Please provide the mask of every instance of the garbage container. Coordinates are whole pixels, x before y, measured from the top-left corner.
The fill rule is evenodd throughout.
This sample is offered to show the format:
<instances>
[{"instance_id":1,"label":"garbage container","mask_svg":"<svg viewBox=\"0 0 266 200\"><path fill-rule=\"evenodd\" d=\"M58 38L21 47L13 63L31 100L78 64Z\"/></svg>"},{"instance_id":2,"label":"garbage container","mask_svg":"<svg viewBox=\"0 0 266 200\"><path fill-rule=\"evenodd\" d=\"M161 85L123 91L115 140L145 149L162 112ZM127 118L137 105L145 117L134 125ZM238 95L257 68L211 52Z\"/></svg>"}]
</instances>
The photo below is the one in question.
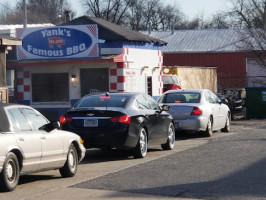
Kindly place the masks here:
<instances>
[{"instance_id":1,"label":"garbage container","mask_svg":"<svg viewBox=\"0 0 266 200\"><path fill-rule=\"evenodd\" d=\"M247 87L246 90L246 113L247 119L256 118L266 118L266 87Z\"/></svg>"}]
</instances>

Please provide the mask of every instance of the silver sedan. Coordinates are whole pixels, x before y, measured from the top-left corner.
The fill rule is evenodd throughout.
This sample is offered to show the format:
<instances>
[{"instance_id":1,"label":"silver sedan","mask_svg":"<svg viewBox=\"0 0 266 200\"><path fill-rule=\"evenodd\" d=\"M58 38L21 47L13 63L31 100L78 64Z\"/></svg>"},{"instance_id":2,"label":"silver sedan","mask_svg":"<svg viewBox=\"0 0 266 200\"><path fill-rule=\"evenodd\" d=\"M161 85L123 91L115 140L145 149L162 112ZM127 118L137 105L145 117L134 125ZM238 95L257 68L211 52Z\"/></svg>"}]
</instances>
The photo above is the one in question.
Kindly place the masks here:
<instances>
[{"instance_id":1,"label":"silver sedan","mask_svg":"<svg viewBox=\"0 0 266 200\"><path fill-rule=\"evenodd\" d=\"M82 141L79 136L73 133L56 129L58 126L56 122L50 122L41 114L36 110L31 107L27 106L12 104L0 104L0 183L0 191L10 191L14 190L18 183L20 175L42 171L55 169L59 169L62 177L71 177L75 175L78 163L85 157L85 149Z\"/></svg>"},{"instance_id":2,"label":"silver sedan","mask_svg":"<svg viewBox=\"0 0 266 200\"><path fill-rule=\"evenodd\" d=\"M209 90L205 89L182 89L180 90L170 90L165 93L158 99L158 103L162 105L169 105L170 107L169 113L173 116L176 130L199 131L204 131L206 136L211 136L214 130L220 130L226 132L230 132L230 127L231 115L229 107L225 104L223 104L216 94Z\"/></svg>"}]
</instances>

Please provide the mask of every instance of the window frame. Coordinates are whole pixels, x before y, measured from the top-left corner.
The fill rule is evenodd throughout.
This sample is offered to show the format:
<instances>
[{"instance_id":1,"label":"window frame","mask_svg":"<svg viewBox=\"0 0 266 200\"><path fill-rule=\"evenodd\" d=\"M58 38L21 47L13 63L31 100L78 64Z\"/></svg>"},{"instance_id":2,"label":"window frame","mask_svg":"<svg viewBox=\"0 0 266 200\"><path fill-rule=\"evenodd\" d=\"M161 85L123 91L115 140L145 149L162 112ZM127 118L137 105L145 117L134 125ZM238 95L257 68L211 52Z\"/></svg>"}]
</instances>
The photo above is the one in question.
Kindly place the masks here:
<instances>
[{"instance_id":1,"label":"window frame","mask_svg":"<svg viewBox=\"0 0 266 200\"><path fill-rule=\"evenodd\" d=\"M69 73L67 72L59 72L55 73L49 72L45 72L41 73L32 73L31 76L31 101L33 105L43 105L50 104L59 105L57 104L64 105L69 105L70 103L70 86ZM48 76L53 75L53 76L60 75L64 75L66 79L65 80L65 87L62 88L65 88L66 96L64 97L63 98L67 99L65 100L61 100L63 101L57 100L54 101L52 100L49 101L45 99L40 101L36 101L34 95L37 95L33 93L36 91L32 89L34 89L34 82L33 77L36 76L44 76L44 75ZM54 78L57 79L59 78ZM37 88L36 90L38 91ZM59 93L54 93L57 94ZM49 96L48 94L47 96Z\"/></svg>"}]
</instances>

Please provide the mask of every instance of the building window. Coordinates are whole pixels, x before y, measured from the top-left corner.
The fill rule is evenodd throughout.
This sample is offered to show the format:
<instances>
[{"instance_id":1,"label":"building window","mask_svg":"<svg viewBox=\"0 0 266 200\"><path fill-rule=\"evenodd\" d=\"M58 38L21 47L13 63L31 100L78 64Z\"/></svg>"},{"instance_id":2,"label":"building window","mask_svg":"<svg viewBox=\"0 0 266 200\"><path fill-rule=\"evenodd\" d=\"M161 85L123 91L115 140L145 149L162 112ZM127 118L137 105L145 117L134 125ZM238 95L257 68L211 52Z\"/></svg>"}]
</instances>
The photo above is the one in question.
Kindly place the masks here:
<instances>
[{"instance_id":1,"label":"building window","mask_svg":"<svg viewBox=\"0 0 266 200\"><path fill-rule=\"evenodd\" d=\"M32 101L35 102L69 102L69 77L68 73L42 73L40 74L32 74Z\"/></svg>"}]
</instances>

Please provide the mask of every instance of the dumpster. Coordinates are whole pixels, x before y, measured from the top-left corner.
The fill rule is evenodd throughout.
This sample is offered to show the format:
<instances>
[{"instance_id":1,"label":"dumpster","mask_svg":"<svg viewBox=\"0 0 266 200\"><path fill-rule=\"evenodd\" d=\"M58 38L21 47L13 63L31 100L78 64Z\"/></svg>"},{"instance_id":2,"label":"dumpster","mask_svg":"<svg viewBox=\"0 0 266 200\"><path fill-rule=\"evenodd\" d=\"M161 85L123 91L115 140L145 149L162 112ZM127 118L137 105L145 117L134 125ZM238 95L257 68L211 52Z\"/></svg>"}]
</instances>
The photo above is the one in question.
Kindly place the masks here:
<instances>
[{"instance_id":1,"label":"dumpster","mask_svg":"<svg viewBox=\"0 0 266 200\"><path fill-rule=\"evenodd\" d=\"M246 90L246 115L247 119L258 118L266 118L266 87L247 87Z\"/></svg>"}]
</instances>

